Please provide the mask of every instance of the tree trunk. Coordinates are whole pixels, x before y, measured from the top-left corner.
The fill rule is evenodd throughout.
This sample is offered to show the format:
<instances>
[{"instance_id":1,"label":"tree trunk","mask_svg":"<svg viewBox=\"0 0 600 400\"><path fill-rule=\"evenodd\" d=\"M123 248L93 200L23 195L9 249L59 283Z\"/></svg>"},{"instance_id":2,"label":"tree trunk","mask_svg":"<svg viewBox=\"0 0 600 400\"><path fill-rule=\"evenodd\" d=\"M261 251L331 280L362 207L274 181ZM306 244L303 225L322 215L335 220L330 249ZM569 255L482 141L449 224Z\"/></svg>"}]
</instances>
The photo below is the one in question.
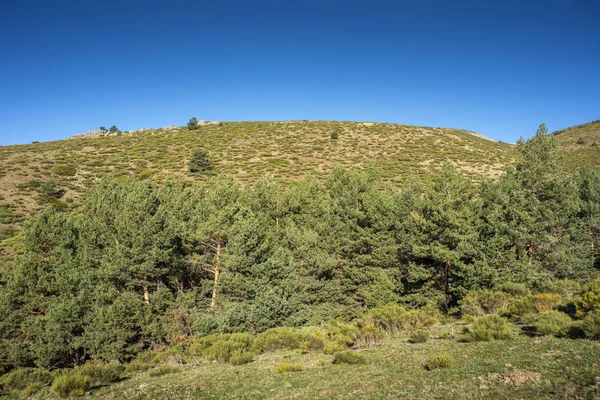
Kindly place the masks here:
<instances>
[{"instance_id":1,"label":"tree trunk","mask_svg":"<svg viewBox=\"0 0 600 400\"><path fill-rule=\"evenodd\" d=\"M529 264L530 266L533 262L534 246L532 242L530 240L526 246L527 252L529 259Z\"/></svg>"},{"instance_id":2,"label":"tree trunk","mask_svg":"<svg viewBox=\"0 0 600 400\"><path fill-rule=\"evenodd\" d=\"M219 283L220 267L221 242L221 238L219 238L217 242L216 253L216 262L214 266L214 281L212 295L210 308L214 308L216 302L217 292L217 288Z\"/></svg>"},{"instance_id":3,"label":"tree trunk","mask_svg":"<svg viewBox=\"0 0 600 400\"><path fill-rule=\"evenodd\" d=\"M148 287L147 285L143 285L144 296L144 300L146 304L150 304L150 301Z\"/></svg>"}]
</instances>

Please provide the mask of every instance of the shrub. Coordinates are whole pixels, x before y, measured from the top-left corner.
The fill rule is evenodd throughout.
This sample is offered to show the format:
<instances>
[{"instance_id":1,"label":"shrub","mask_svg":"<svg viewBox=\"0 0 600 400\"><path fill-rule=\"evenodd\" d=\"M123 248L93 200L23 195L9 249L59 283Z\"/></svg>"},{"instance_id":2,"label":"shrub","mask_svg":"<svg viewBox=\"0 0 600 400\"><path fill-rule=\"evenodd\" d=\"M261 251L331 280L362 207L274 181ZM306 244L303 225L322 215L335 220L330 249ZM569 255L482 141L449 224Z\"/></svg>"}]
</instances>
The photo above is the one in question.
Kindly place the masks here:
<instances>
[{"instance_id":1,"label":"shrub","mask_svg":"<svg viewBox=\"0 0 600 400\"><path fill-rule=\"evenodd\" d=\"M514 302L510 309L513 314L520 316L531 313L538 313L555 309L560 305L561 301L560 296L555 293L552 294L545 293L527 296Z\"/></svg>"},{"instance_id":2,"label":"shrub","mask_svg":"<svg viewBox=\"0 0 600 400\"><path fill-rule=\"evenodd\" d=\"M57 377L52 384L52 391L60 397L64 398L71 397L78 397L83 396L86 390L90 388L92 380L89 376L74 372L67 372Z\"/></svg>"},{"instance_id":3,"label":"shrub","mask_svg":"<svg viewBox=\"0 0 600 400\"><path fill-rule=\"evenodd\" d=\"M551 310L538 313L527 314L522 318L524 322L534 327L537 333L544 336L562 336L566 335L571 324L571 318L566 314L559 311Z\"/></svg>"},{"instance_id":4,"label":"shrub","mask_svg":"<svg viewBox=\"0 0 600 400\"><path fill-rule=\"evenodd\" d=\"M464 334L464 338L467 342L490 341L494 339L499 340L508 340L513 338L513 334L510 322L504 318L497 315L490 315L477 319L470 328L466 328Z\"/></svg>"},{"instance_id":5,"label":"shrub","mask_svg":"<svg viewBox=\"0 0 600 400\"><path fill-rule=\"evenodd\" d=\"M252 353L247 352L245 353L237 353L230 358L230 363L233 365L242 365L247 364L253 361L254 361L254 354Z\"/></svg>"},{"instance_id":6,"label":"shrub","mask_svg":"<svg viewBox=\"0 0 600 400\"><path fill-rule=\"evenodd\" d=\"M277 368L277 372L280 373L293 372L297 372L302 371L302 366L298 364L282 363L280 363Z\"/></svg>"},{"instance_id":7,"label":"shrub","mask_svg":"<svg viewBox=\"0 0 600 400\"><path fill-rule=\"evenodd\" d=\"M521 283L505 282L498 287L499 291L509 294L513 296L523 297L529 294L529 291L525 285Z\"/></svg>"},{"instance_id":8,"label":"shrub","mask_svg":"<svg viewBox=\"0 0 600 400\"><path fill-rule=\"evenodd\" d=\"M337 131L333 131L332 133L331 131L330 138L333 140L337 140L339 137L339 135Z\"/></svg>"},{"instance_id":9,"label":"shrub","mask_svg":"<svg viewBox=\"0 0 600 400\"><path fill-rule=\"evenodd\" d=\"M391 335L404 330L410 330L427 328L436 324L439 321L426 310L413 310L407 311L404 307L393 304L384 306L373 308L364 316L362 324L367 325L371 324L378 328L382 329Z\"/></svg>"},{"instance_id":10,"label":"shrub","mask_svg":"<svg viewBox=\"0 0 600 400\"><path fill-rule=\"evenodd\" d=\"M152 364L138 360L134 360L128 364L125 370L126 374L131 374L135 373L144 372L152 368Z\"/></svg>"},{"instance_id":11,"label":"shrub","mask_svg":"<svg viewBox=\"0 0 600 400\"><path fill-rule=\"evenodd\" d=\"M367 325L362 327L352 338L354 343L354 346L358 348L366 348L371 349L376 348L383 339L385 335L385 331L381 329L371 325Z\"/></svg>"},{"instance_id":12,"label":"shrub","mask_svg":"<svg viewBox=\"0 0 600 400\"><path fill-rule=\"evenodd\" d=\"M409 336L409 341L412 343L426 343L429 338L429 333L423 330L418 330L414 332L412 332Z\"/></svg>"},{"instance_id":13,"label":"shrub","mask_svg":"<svg viewBox=\"0 0 600 400\"><path fill-rule=\"evenodd\" d=\"M580 317L584 317L587 313L595 311L600 313L600 276L590 282L585 288L583 293L580 297L576 299L575 303L577 308L577 315Z\"/></svg>"},{"instance_id":14,"label":"shrub","mask_svg":"<svg viewBox=\"0 0 600 400\"><path fill-rule=\"evenodd\" d=\"M480 316L497 313L499 310L508 308L510 296L507 293L485 290L468 293L462 301L461 307L464 313L475 316Z\"/></svg>"},{"instance_id":15,"label":"shrub","mask_svg":"<svg viewBox=\"0 0 600 400\"><path fill-rule=\"evenodd\" d=\"M453 367L454 363L454 358L446 353L432 356L426 361L425 367L427 370L432 371L436 369L449 368Z\"/></svg>"},{"instance_id":16,"label":"shrub","mask_svg":"<svg viewBox=\"0 0 600 400\"><path fill-rule=\"evenodd\" d=\"M162 365L152 370L147 374L151 377L156 377L180 372L181 368L176 366L170 365Z\"/></svg>"},{"instance_id":17,"label":"shrub","mask_svg":"<svg viewBox=\"0 0 600 400\"><path fill-rule=\"evenodd\" d=\"M359 334L360 330L355 325L342 323L337 321L331 321L319 327L311 326L302 328L299 332L302 338L301 351L321 350L326 354L332 354L346 349L354 344L353 337Z\"/></svg>"},{"instance_id":18,"label":"shrub","mask_svg":"<svg viewBox=\"0 0 600 400\"><path fill-rule=\"evenodd\" d=\"M579 137L577 141L577 144L581 145L585 143L583 138L581 137Z\"/></svg>"},{"instance_id":19,"label":"shrub","mask_svg":"<svg viewBox=\"0 0 600 400\"><path fill-rule=\"evenodd\" d=\"M336 352L333 357L332 364L365 364L366 360L365 356L356 352L347 350L340 352Z\"/></svg>"},{"instance_id":20,"label":"shrub","mask_svg":"<svg viewBox=\"0 0 600 400\"><path fill-rule=\"evenodd\" d=\"M75 176L77 172L77 170L75 166L71 165L60 165L53 168L52 167L52 172L57 175L62 176Z\"/></svg>"},{"instance_id":21,"label":"shrub","mask_svg":"<svg viewBox=\"0 0 600 400\"><path fill-rule=\"evenodd\" d=\"M121 364L112 362L111 363L107 363L100 361L88 361L82 366L76 369L76 372L90 377L93 384L107 384L119 380L126 369Z\"/></svg>"},{"instance_id":22,"label":"shrub","mask_svg":"<svg viewBox=\"0 0 600 400\"><path fill-rule=\"evenodd\" d=\"M299 331L295 330L294 328L284 327L270 329L258 335L255 340L252 349L257 352L260 353L268 352L280 349L296 349L301 348L303 343L302 336Z\"/></svg>"},{"instance_id":23,"label":"shrub","mask_svg":"<svg viewBox=\"0 0 600 400\"><path fill-rule=\"evenodd\" d=\"M600 312L592 312L587 315L584 319L582 323L582 328L584 332L586 337L593 339L600 339Z\"/></svg>"},{"instance_id":24,"label":"shrub","mask_svg":"<svg viewBox=\"0 0 600 400\"><path fill-rule=\"evenodd\" d=\"M207 153L202 150L197 150L193 152L189 161L189 173L195 174L207 172L213 170L213 166L208 157Z\"/></svg>"},{"instance_id":25,"label":"shrub","mask_svg":"<svg viewBox=\"0 0 600 400\"><path fill-rule=\"evenodd\" d=\"M190 346L189 350L190 354L200 355L209 361L216 361L224 363L229 362L231 357L234 355L247 352L251 349L255 340L253 336L247 333L233 333L231 334L215 334L204 337L197 340Z\"/></svg>"},{"instance_id":26,"label":"shrub","mask_svg":"<svg viewBox=\"0 0 600 400\"><path fill-rule=\"evenodd\" d=\"M3 376L0 380L6 390L12 391L15 390L22 390L31 385L49 385L53 379L53 375L49 372L43 369L33 368L20 368L22 369L17 369Z\"/></svg>"}]
</instances>

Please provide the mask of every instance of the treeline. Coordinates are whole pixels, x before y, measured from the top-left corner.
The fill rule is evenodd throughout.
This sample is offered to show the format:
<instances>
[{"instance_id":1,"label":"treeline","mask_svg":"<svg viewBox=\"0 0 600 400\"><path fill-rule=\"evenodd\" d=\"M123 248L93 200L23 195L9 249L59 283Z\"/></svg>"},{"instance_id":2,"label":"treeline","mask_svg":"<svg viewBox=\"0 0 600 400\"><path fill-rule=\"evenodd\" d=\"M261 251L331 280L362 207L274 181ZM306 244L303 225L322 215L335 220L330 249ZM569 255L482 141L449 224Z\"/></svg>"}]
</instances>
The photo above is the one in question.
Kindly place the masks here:
<instances>
[{"instance_id":1,"label":"treeline","mask_svg":"<svg viewBox=\"0 0 600 400\"><path fill-rule=\"evenodd\" d=\"M475 185L448 163L426 179L409 181L401 191L381 185L374 170L361 173L336 168L323 184L310 178L285 187L269 177L242 188L230 176L216 176L203 183L176 180L157 188L150 180L105 179L89 190L82 205L70 214L49 208L37 213L26 226L23 251L12 268L2 276L0 299L0 362L3 367L27 366L58 367L78 365L91 358L127 361L145 349L176 343L191 335L206 335L218 332L262 332L273 327L317 324L336 318L351 320L369 308L395 303L409 307L432 306L451 313L468 292L513 283L524 284L535 292L575 293L599 269L598 242L600 235L600 170L587 168L575 174L564 173L551 136L541 128L533 139L517 144L523 157L498 180Z\"/></svg>"}]
</instances>

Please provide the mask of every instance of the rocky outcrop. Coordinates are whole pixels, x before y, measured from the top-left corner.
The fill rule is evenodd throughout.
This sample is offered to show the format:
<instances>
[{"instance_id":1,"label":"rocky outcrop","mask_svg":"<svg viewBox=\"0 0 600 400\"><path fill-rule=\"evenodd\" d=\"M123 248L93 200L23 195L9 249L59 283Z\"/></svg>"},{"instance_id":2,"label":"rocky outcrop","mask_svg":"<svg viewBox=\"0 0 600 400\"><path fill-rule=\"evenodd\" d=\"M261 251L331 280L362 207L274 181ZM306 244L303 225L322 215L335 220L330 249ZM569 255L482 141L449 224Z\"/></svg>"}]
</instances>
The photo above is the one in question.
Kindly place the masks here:
<instances>
[{"instance_id":1,"label":"rocky outcrop","mask_svg":"<svg viewBox=\"0 0 600 400\"><path fill-rule=\"evenodd\" d=\"M91 138L97 138L107 136L115 136L118 134L114 133L110 133L109 131L101 130L93 130L88 132L76 134L66 139L70 139Z\"/></svg>"}]
</instances>

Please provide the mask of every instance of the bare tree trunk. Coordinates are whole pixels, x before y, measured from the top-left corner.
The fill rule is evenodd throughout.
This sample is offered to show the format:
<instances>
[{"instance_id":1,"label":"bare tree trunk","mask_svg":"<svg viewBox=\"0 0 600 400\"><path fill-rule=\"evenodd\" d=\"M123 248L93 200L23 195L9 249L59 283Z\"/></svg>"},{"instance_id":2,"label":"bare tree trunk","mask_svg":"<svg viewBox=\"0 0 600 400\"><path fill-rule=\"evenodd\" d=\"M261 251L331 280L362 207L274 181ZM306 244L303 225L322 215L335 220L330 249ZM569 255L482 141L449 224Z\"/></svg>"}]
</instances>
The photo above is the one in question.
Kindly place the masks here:
<instances>
[{"instance_id":1,"label":"bare tree trunk","mask_svg":"<svg viewBox=\"0 0 600 400\"><path fill-rule=\"evenodd\" d=\"M216 253L216 262L214 266L214 281L211 302L211 308L214 308L216 302L217 292L217 288L219 283L220 267L221 242L221 238L219 238L217 242Z\"/></svg>"},{"instance_id":2,"label":"bare tree trunk","mask_svg":"<svg viewBox=\"0 0 600 400\"><path fill-rule=\"evenodd\" d=\"M150 301L148 287L147 285L143 285L144 296L144 300L146 304L150 304Z\"/></svg>"}]
</instances>

